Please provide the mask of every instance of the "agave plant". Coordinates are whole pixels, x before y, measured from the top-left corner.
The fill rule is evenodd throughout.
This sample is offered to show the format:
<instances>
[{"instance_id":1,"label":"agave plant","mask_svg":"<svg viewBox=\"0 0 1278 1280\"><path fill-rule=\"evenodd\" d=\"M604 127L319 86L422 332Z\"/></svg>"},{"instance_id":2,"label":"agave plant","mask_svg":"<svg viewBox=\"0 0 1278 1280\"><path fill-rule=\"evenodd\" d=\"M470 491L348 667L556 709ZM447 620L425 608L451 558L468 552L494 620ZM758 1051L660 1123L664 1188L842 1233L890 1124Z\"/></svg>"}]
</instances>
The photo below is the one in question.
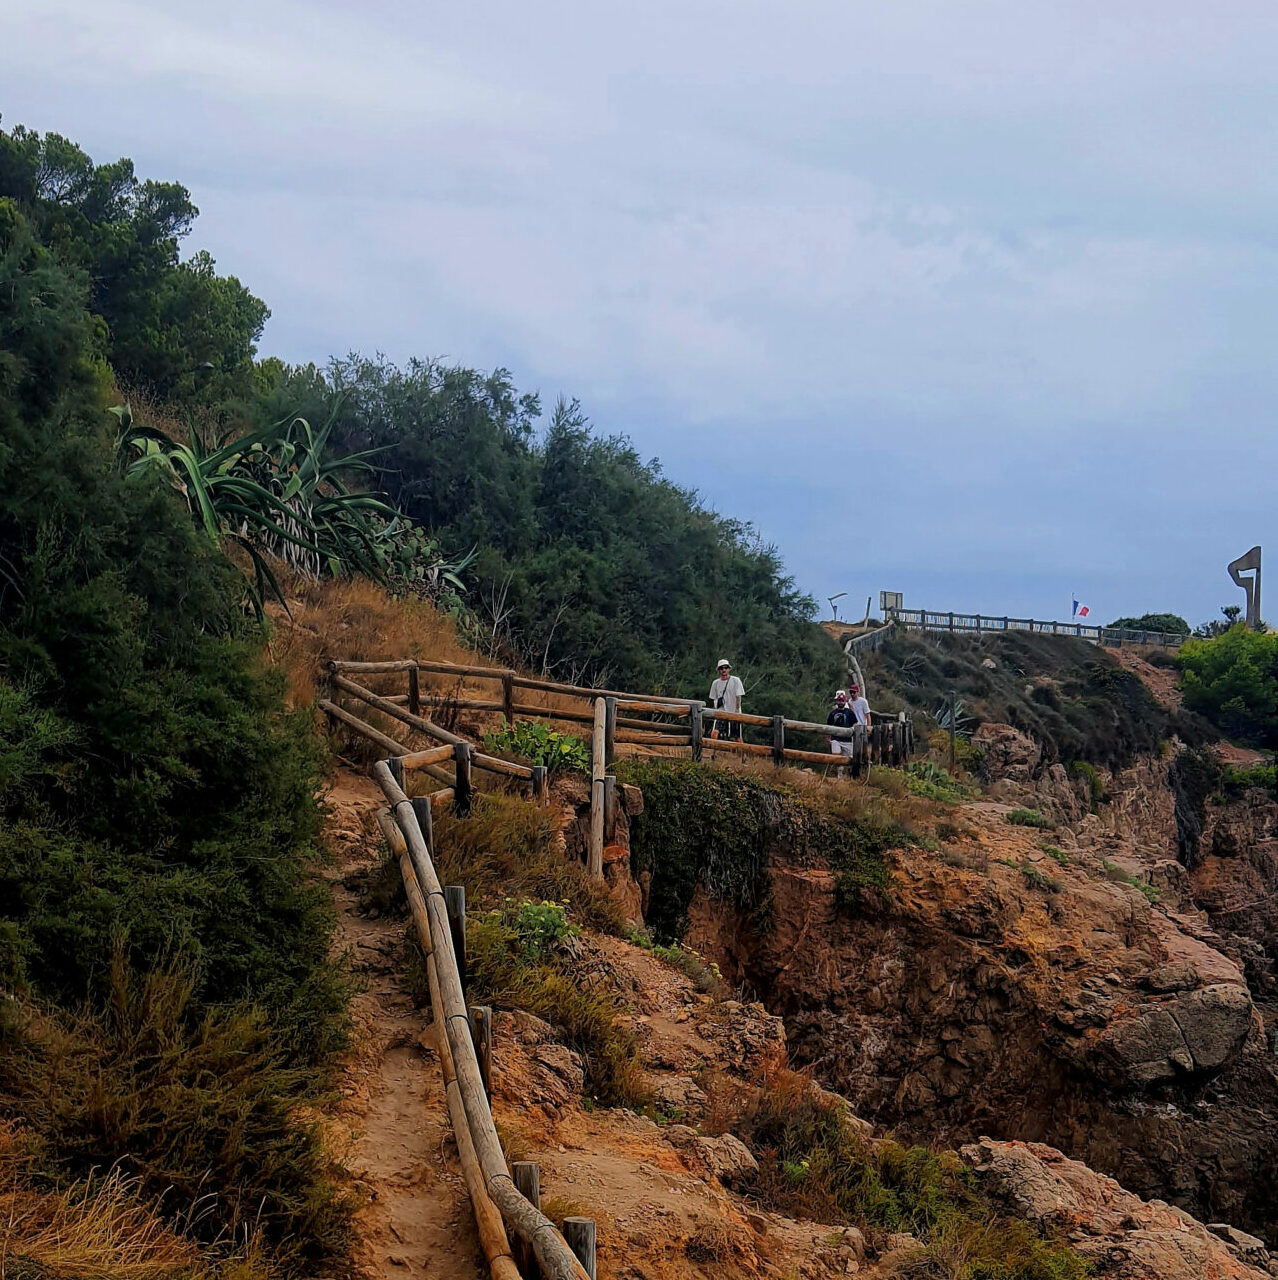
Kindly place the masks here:
<instances>
[{"instance_id":1,"label":"agave plant","mask_svg":"<svg viewBox=\"0 0 1278 1280\"><path fill-rule=\"evenodd\" d=\"M267 593L283 602L283 595L269 561L277 559L310 578L358 573L383 581L393 577L419 580L438 591L446 583L463 591L460 573L470 561L448 563L431 540L376 494L349 488L345 477L376 471L369 460L379 449L330 457L327 447L333 420L317 430L301 416L283 420L214 447L193 430L190 444L174 440L159 430L135 424L128 404L111 409L121 423L117 451L128 475L157 469L184 496L195 520L211 539L230 537L243 547L254 567L253 603L260 615Z\"/></svg>"}]
</instances>

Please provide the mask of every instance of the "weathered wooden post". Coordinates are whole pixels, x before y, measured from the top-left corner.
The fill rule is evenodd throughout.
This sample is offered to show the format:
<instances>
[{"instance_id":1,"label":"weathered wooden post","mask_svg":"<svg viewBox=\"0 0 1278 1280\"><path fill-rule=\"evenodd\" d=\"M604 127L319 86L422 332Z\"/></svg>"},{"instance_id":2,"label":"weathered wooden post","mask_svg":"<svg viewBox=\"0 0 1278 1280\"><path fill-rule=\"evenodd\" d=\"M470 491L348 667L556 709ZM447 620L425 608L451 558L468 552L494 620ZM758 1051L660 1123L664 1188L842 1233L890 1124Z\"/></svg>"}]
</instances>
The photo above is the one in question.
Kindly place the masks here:
<instances>
[{"instance_id":1,"label":"weathered wooden post","mask_svg":"<svg viewBox=\"0 0 1278 1280\"><path fill-rule=\"evenodd\" d=\"M562 1231L564 1239L587 1273L591 1280L597 1280L596 1247L596 1226L594 1220L582 1217L566 1217L563 1222Z\"/></svg>"},{"instance_id":2,"label":"weathered wooden post","mask_svg":"<svg viewBox=\"0 0 1278 1280\"><path fill-rule=\"evenodd\" d=\"M402 758L398 756L392 756L387 761L391 774L396 784L403 791L405 787L405 773Z\"/></svg>"},{"instance_id":3,"label":"weathered wooden post","mask_svg":"<svg viewBox=\"0 0 1278 1280\"><path fill-rule=\"evenodd\" d=\"M540 1194L539 1165L532 1161L514 1161L511 1166L512 1179L518 1191L537 1209L541 1208ZM540 1272L531 1249L523 1239L516 1235L511 1241L515 1261L522 1280L539 1280Z\"/></svg>"},{"instance_id":4,"label":"weathered wooden post","mask_svg":"<svg viewBox=\"0 0 1278 1280\"><path fill-rule=\"evenodd\" d=\"M501 677L504 721L508 727L513 725L514 719L514 687L513 682L514 676L513 672L507 671Z\"/></svg>"},{"instance_id":5,"label":"weathered wooden post","mask_svg":"<svg viewBox=\"0 0 1278 1280\"><path fill-rule=\"evenodd\" d=\"M410 714L420 715L420 681L418 667L415 665L408 670L408 710Z\"/></svg>"},{"instance_id":6,"label":"weathered wooden post","mask_svg":"<svg viewBox=\"0 0 1278 1280\"><path fill-rule=\"evenodd\" d=\"M461 985L464 993L468 980L466 928L466 900L464 886L456 885L444 886L445 905L451 940Z\"/></svg>"},{"instance_id":7,"label":"weathered wooden post","mask_svg":"<svg viewBox=\"0 0 1278 1280\"><path fill-rule=\"evenodd\" d=\"M615 748L617 709L617 698L607 696L604 700L605 708L605 723L604 756L605 768L611 767L615 759Z\"/></svg>"},{"instance_id":8,"label":"weathered wooden post","mask_svg":"<svg viewBox=\"0 0 1278 1280\"><path fill-rule=\"evenodd\" d=\"M785 737L785 731L784 716L775 714L772 718L772 761L779 766L784 763Z\"/></svg>"},{"instance_id":9,"label":"weathered wooden post","mask_svg":"<svg viewBox=\"0 0 1278 1280\"><path fill-rule=\"evenodd\" d=\"M454 745L455 759L454 807L455 814L460 817L468 817L471 811L472 795L472 762L471 757L472 749L469 743L459 741Z\"/></svg>"},{"instance_id":10,"label":"weathered wooden post","mask_svg":"<svg viewBox=\"0 0 1278 1280\"><path fill-rule=\"evenodd\" d=\"M470 1026L478 1063L480 1075L486 1098L491 1100L492 1092L492 1051L493 1045L491 1008L487 1006L474 1006L469 1009Z\"/></svg>"},{"instance_id":11,"label":"weathered wooden post","mask_svg":"<svg viewBox=\"0 0 1278 1280\"><path fill-rule=\"evenodd\" d=\"M433 816L431 802L429 796L413 797L411 803L428 850L434 853L433 827Z\"/></svg>"},{"instance_id":12,"label":"weathered wooden post","mask_svg":"<svg viewBox=\"0 0 1278 1280\"><path fill-rule=\"evenodd\" d=\"M867 733L865 725L859 722L853 727L853 773L854 777L860 777L865 769L867 749Z\"/></svg>"},{"instance_id":13,"label":"weathered wooden post","mask_svg":"<svg viewBox=\"0 0 1278 1280\"><path fill-rule=\"evenodd\" d=\"M609 774L604 777L604 845L610 845L616 843L617 807L617 780L615 776Z\"/></svg>"},{"instance_id":14,"label":"weathered wooden post","mask_svg":"<svg viewBox=\"0 0 1278 1280\"><path fill-rule=\"evenodd\" d=\"M533 773L531 785L533 799L539 805L546 805L549 799L548 782L548 768L543 765L533 766Z\"/></svg>"},{"instance_id":15,"label":"weathered wooden post","mask_svg":"<svg viewBox=\"0 0 1278 1280\"><path fill-rule=\"evenodd\" d=\"M695 704L690 707L690 717L691 757L694 761L700 761L702 757L703 717L704 708L703 704Z\"/></svg>"},{"instance_id":16,"label":"weathered wooden post","mask_svg":"<svg viewBox=\"0 0 1278 1280\"><path fill-rule=\"evenodd\" d=\"M602 879L604 832L604 779L606 775L606 700L600 697L595 699L592 748L591 822L588 855L588 872L593 878Z\"/></svg>"}]
</instances>

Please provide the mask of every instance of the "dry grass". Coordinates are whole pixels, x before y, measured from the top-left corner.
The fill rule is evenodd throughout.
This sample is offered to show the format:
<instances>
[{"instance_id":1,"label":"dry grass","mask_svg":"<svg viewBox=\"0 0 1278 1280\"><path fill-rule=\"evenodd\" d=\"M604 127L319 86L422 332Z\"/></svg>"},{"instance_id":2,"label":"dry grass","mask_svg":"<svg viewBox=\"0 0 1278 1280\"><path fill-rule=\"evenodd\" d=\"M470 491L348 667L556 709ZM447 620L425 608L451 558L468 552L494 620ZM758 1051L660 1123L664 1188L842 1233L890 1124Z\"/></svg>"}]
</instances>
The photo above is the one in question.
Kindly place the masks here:
<instances>
[{"instance_id":1,"label":"dry grass","mask_svg":"<svg viewBox=\"0 0 1278 1280\"><path fill-rule=\"evenodd\" d=\"M252 1245L237 1251L218 1248L204 1252L164 1222L142 1195L137 1179L127 1178L118 1170L76 1183L61 1191L34 1188L24 1177L27 1165L19 1135L12 1127L0 1128L0 1277L39 1277L43 1280L199 1280L265 1280L269 1274Z\"/></svg>"}]
</instances>

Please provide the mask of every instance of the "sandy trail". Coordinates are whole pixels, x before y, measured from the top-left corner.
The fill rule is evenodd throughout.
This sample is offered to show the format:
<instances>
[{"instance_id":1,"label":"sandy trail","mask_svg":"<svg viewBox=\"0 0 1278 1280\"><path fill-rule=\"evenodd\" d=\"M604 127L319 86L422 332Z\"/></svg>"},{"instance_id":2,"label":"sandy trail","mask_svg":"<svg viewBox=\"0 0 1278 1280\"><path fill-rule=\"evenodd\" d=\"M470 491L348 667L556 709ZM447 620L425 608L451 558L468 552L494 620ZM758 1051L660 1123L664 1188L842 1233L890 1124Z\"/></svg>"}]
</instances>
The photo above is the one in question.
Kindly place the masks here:
<instances>
[{"instance_id":1,"label":"sandy trail","mask_svg":"<svg viewBox=\"0 0 1278 1280\"><path fill-rule=\"evenodd\" d=\"M434 1280L476 1280L486 1273L449 1125L438 1061L433 1050L422 1045L430 1014L417 1008L404 978L405 922L361 915L357 892L349 886L351 875L379 860L380 848L372 815L383 801L374 783L358 774L340 773L328 798L333 813L327 830L340 861L333 887L339 918L339 945L347 950L362 989L351 1004L355 1033L338 1081L342 1099L336 1118L349 1151L345 1162L363 1203L358 1216L355 1258L360 1274L370 1279L430 1277Z\"/></svg>"}]
</instances>

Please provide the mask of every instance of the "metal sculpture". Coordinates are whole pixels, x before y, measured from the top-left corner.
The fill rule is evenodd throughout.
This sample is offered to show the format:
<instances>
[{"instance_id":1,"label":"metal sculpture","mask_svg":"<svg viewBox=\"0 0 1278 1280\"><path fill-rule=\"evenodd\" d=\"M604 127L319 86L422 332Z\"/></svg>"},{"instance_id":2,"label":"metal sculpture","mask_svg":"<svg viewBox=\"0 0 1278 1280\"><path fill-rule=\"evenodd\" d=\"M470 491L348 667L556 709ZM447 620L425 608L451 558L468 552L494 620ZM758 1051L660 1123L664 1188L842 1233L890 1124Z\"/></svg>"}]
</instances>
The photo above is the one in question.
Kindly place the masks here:
<instances>
[{"instance_id":1,"label":"metal sculpture","mask_svg":"<svg viewBox=\"0 0 1278 1280\"><path fill-rule=\"evenodd\" d=\"M1249 627L1257 630L1261 627L1260 604L1261 574L1261 547L1257 545L1230 563L1227 568L1232 580L1244 590L1246 599L1246 621ZM1254 576L1247 578L1240 575L1247 571L1254 571Z\"/></svg>"}]
</instances>

